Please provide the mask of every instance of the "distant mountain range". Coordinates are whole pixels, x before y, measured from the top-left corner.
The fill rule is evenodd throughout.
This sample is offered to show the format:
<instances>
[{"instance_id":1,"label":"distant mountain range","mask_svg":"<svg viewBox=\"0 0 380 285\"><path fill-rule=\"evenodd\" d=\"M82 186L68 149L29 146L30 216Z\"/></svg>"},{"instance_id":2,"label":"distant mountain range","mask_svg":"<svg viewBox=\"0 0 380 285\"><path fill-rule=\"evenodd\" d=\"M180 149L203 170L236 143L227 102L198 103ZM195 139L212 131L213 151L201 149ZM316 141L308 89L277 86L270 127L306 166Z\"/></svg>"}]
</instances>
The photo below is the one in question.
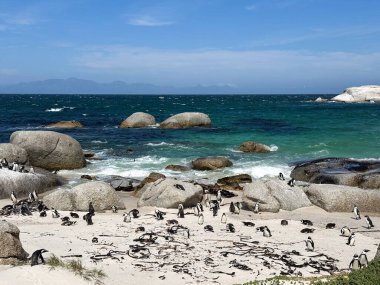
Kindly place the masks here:
<instances>
[{"instance_id":1,"label":"distant mountain range","mask_svg":"<svg viewBox=\"0 0 380 285\"><path fill-rule=\"evenodd\" d=\"M237 90L229 86L204 86L200 85L191 87L182 87L160 86L150 84L140 83L128 84L122 81L116 81L108 83L99 83L94 81L75 78L70 78L66 79L50 79L46 80L21 83L10 85L0 85L0 93L3 94L232 94L237 93Z\"/></svg>"}]
</instances>

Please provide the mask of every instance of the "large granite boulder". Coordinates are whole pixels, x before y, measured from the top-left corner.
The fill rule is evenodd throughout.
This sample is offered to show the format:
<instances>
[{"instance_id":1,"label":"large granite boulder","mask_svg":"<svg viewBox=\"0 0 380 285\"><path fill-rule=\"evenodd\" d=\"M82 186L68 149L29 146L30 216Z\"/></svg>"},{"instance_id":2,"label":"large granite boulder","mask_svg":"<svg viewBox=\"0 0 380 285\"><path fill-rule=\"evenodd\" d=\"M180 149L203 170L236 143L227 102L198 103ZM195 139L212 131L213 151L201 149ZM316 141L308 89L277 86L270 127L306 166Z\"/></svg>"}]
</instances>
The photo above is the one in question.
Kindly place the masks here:
<instances>
[{"instance_id":1,"label":"large granite boulder","mask_svg":"<svg viewBox=\"0 0 380 285\"><path fill-rule=\"evenodd\" d=\"M299 208L311 206L312 205L302 188L296 186L292 187L288 186L286 182L274 179L272 179L267 181L255 180L251 183L243 185L243 201L244 205L247 209L252 210L256 202L259 202L260 206L260 211L277 212L281 209L284 210L291 211Z\"/></svg>"},{"instance_id":2,"label":"large granite boulder","mask_svg":"<svg viewBox=\"0 0 380 285\"><path fill-rule=\"evenodd\" d=\"M295 186L290 188L285 181L281 181L276 179L272 179L265 182L266 187L268 188L271 194L279 203L282 210L292 211L299 208L311 206L312 204L304 192L302 188Z\"/></svg>"},{"instance_id":3,"label":"large granite boulder","mask_svg":"<svg viewBox=\"0 0 380 285\"><path fill-rule=\"evenodd\" d=\"M9 198L13 190L18 198L27 197L29 193L34 191L34 190L38 193L42 193L49 190L53 187L63 184L64 180L57 175L45 170L37 168L34 168L35 173L21 173L6 169L0 169L0 199Z\"/></svg>"},{"instance_id":4,"label":"large granite boulder","mask_svg":"<svg viewBox=\"0 0 380 285\"><path fill-rule=\"evenodd\" d=\"M152 183L160 179L163 179L167 177L161 173L153 172L143 179L143 180L136 188L137 191L141 189L146 185L150 183Z\"/></svg>"},{"instance_id":5,"label":"large granite boulder","mask_svg":"<svg viewBox=\"0 0 380 285\"><path fill-rule=\"evenodd\" d=\"M49 124L44 127L49 128L62 128L66 129L79 128L83 128L83 126L79 121L75 121L73 120L71 121L61 121L54 123Z\"/></svg>"},{"instance_id":6,"label":"large granite boulder","mask_svg":"<svg viewBox=\"0 0 380 285\"><path fill-rule=\"evenodd\" d=\"M344 186L340 185L319 184L312 184L306 188L305 192L311 202L315 205L322 208L327 211L332 212L351 212L354 206L357 205L362 212L380 212L380 191L376 190L365 190L355 187Z\"/></svg>"},{"instance_id":7,"label":"large granite boulder","mask_svg":"<svg viewBox=\"0 0 380 285\"><path fill-rule=\"evenodd\" d=\"M27 151L30 163L34 166L40 167L48 170L71 169L75 169L85 167L86 163L81 146L78 141L67 135L51 131L15 131L10 138L10 142L23 148Z\"/></svg>"},{"instance_id":8,"label":"large granite boulder","mask_svg":"<svg viewBox=\"0 0 380 285\"><path fill-rule=\"evenodd\" d=\"M177 180L173 179L165 178L167 179L160 179L153 183L146 185L145 190L142 194L138 202L138 207L151 206L155 207L170 208L177 208L181 202L185 207L190 207L195 205L202 200L203 188L199 185L195 185L190 183Z\"/></svg>"},{"instance_id":9,"label":"large granite boulder","mask_svg":"<svg viewBox=\"0 0 380 285\"><path fill-rule=\"evenodd\" d=\"M147 113L141 112L135 112L122 122L119 126L119 128L141 128L151 126L156 124L155 117Z\"/></svg>"},{"instance_id":10,"label":"large granite boulder","mask_svg":"<svg viewBox=\"0 0 380 285\"><path fill-rule=\"evenodd\" d=\"M248 210L253 210L256 202L259 202L260 207L260 211L269 212L278 212L280 209L280 203L271 195L270 191L263 181L259 180L255 180L251 183L243 185L243 207Z\"/></svg>"},{"instance_id":11,"label":"large granite boulder","mask_svg":"<svg viewBox=\"0 0 380 285\"><path fill-rule=\"evenodd\" d=\"M160 124L160 128L180 128L201 127L210 127L211 125L211 121L208 115L204 114L205 113L193 112L187 112L178 114L175 115L170 117L164 121Z\"/></svg>"},{"instance_id":12,"label":"large granite boulder","mask_svg":"<svg viewBox=\"0 0 380 285\"><path fill-rule=\"evenodd\" d=\"M334 184L352 186L369 189L380 189L380 161L366 160L356 160L344 158L325 158L323 159L313 160L296 165L290 176L297 180L318 184Z\"/></svg>"},{"instance_id":13,"label":"large granite boulder","mask_svg":"<svg viewBox=\"0 0 380 285\"><path fill-rule=\"evenodd\" d=\"M192 168L196 170L213 170L232 166L233 164L228 158L224 157L205 157L203 158L199 158L193 161L192 162Z\"/></svg>"},{"instance_id":14,"label":"large granite boulder","mask_svg":"<svg viewBox=\"0 0 380 285\"><path fill-rule=\"evenodd\" d=\"M16 265L22 262L26 261L28 255L23 248L19 238L20 230L14 225L4 220L0 221L0 245L1 243L0 252L0 265Z\"/></svg>"},{"instance_id":15,"label":"large granite boulder","mask_svg":"<svg viewBox=\"0 0 380 285\"><path fill-rule=\"evenodd\" d=\"M15 162L17 162L21 164L27 164L28 162L28 154L26 150L20 146L9 143L1 143L0 146L0 160L4 158L10 163Z\"/></svg>"},{"instance_id":16,"label":"large granite boulder","mask_svg":"<svg viewBox=\"0 0 380 285\"><path fill-rule=\"evenodd\" d=\"M125 206L118 195L114 188L113 188L107 183L98 181L81 184L71 189L66 190L62 189L56 191L48 195L43 198L44 203L50 208L53 207L59 210L63 210L70 211L74 210L81 211L88 211L89 203L92 202L96 211L109 210L115 205L120 209L125 209Z\"/></svg>"},{"instance_id":17,"label":"large granite boulder","mask_svg":"<svg viewBox=\"0 0 380 285\"><path fill-rule=\"evenodd\" d=\"M364 85L366 86L353 87L347 88L343 93L332 98L331 101L342 102L365 102L376 101L380 102L380 86L378 85Z\"/></svg>"},{"instance_id":18,"label":"large granite boulder","mask_svg":"<svg viewBox=\"0 0 380 285\"><path fill-rule=\"evenodd\" d=\"M218 179L217 182L217 184L222 188L220 189L229 190L241 190L243 189L241 185L239 184L244 183L250 183L252 182L252 178L250 175L246 174L240 174L238 175L230 176Z\"/></svg>"},{"instance_id":19,"label":"large granite boulder","mask_svg":"<svg viewBox=\"0 0 380 285\"><path fill-rule=\"evenodd\" d=\"M239 148L240 151L245 152L266 153L267 153L271 151L269 146L259 143L252 141L248 141L243 143L242 143Z\"/></svg>"},{"instance_id":20,"label":"large granite boulder","mask_svg":"<svg viewBox=\"0 0 380 285\"><path fill-rule=\"evenodd\" d=\"M136 179L123 177L121 176L116 176L106 182L109 182L111 186L112 187L117 191L128 191L126 192L134 191L136 186L138 186L141 182L141 181Z\"/></svg>"}]
</instances>

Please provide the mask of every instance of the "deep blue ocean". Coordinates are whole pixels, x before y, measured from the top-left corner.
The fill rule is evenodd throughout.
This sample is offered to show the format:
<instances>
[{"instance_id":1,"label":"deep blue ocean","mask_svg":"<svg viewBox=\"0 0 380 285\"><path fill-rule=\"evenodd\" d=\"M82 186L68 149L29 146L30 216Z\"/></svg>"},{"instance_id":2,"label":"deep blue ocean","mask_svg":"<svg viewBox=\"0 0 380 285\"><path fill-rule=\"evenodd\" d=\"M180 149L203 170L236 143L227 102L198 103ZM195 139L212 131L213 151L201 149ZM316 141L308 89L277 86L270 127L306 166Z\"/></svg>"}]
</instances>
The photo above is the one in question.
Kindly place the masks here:
<instances>
[{"instance_id":1,"label":"deep blue ocean","mask_svg":"<svg viewBox=\"0 0 380 285\"><path fill-rule=\"evenodd\" d=\"M182 178L195 179L208 178L213 179L227 175L241 173L247 173L255 177L262 177L266 175L276 175L281 171L288 175L294 162L324 157L380 158L380 104L313 103L319 95L225 95L221 96L211 95L184 96L112 95L0 95L0 138L2 143L9 142L9 137L15 130L32 130L43 129L43 125L63 120L78 120L86 127L82 129L55 130L70 135L79 141L84 149L94 151L101 160L93 161L85 169L61 172L67 176L78 177L84 173L94 175L119 175L135 178L142 178L154 171ZM118 129L118 124L133 112L147 112L155 116L157 123L176 113L194 111L207 113L212 121L212 128L204 128L165 130L156 127L140 129ZM214 172L195 172L175 173L163 169L169 164L189 164L194 158L213 155L228 156L235 165L231 168ZM250 154L238 152L237 149L241 143L250 140L270 145L273 151L268 154Z\"/></svg>"}]
</instances>

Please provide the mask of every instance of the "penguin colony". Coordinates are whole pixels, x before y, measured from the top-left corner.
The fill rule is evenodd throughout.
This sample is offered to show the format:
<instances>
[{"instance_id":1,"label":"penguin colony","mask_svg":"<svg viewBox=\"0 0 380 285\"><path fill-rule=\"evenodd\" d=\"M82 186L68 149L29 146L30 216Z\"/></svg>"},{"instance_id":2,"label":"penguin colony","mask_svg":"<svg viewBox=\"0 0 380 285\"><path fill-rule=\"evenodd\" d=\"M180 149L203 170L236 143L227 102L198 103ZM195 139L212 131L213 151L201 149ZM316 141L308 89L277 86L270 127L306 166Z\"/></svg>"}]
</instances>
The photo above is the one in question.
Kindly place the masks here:
<instances>
[{"instance_id":1,"label":"penguin colony","mask_svg":"<svg viewBox=\"0 0 380 285\"><path fill-rule=\"evenodd\" d=\"M219 190L212 200L212 194L205 192L202 201L191 207L191 212L187 212L183 204L179 204L176 214L178 219L184 219L189 215L196 216L198 225L203 226L203 230L211 233L215 231L214 226L207 223L216 223L218 219L221 224L225 225L225 232L231 234L236 234L238 230L231 219L235 215L239 215L241 211L242 206L240 202L232 202L224 204L223 193ZM7 205L0 210L0 214L4 216L8 216L12 214L26 216L33 215L33 212L39 212L39 217L47 217L49 212L52 218L60 221L62 226L72 226L78 224L79 214L72 212L67 216L62 217L58 210L53 208L48 209L39 198L37 193L34 191L29 194L27 199L18 199L16 193L12 192L10 198L12 205ZM181 226L178 220L166 218L168 213L156 209L153 215L154 219L158 221L165 220L168 227L168 233L173 234L183 233L184 238L191 238L191 229ZM350 270L355 270L368 266L368 261L367 254L369 250L364 248L360 254L355 253L348 266ZM354 248L356 239L355 232L347 226L343 226L340 230L342 236L347 238L346 245ZM32 266L45 263L42 254L48 252L45 248L34 251L30 259ZM139 238L145 242L154 241L157 237L152 233L147 233L145 227L141 226L136 228L135 233L145 233ZM133 209L123 214L122 222L131 223L133 219L137 219L141 217L139 210ZM93 205L90 201L87 213L83 215L83 219L89 226L94 224L93 219L95 215L95 210ZM310 235L304 242L306 251L314 252L318 250L318 241L314 241ZM312 228L313 224L311 220L303 219L299 222L306 227L301 230L301 233L312 233L316 230ZM268 226L264 225L256 228L256 233L260 233L264 237L269 239L272 237L272 233ZM13 163L11 168L4 158L0 163L2 168L6 167L13 171L28 171L24 169L26 168ZM359 221L361 218L360 211L357 205L353 205L354 218ZM369 230L375 227L370 217L366 215L365 218L366 226ZM253 214L260 214L260 203L258 200L254 205ZM210 211L215 219L206 221L204 211ZM242 221L244 227L255 227L255 223L248 221ZM336 229L336 223L326 223L326 229ZM225 205L229 205L228 212L224 212L220 214L220 208ZM281 220L281 226L285 227L289 225L289 221L285 220ZM295 183L293 178L287 183L290 187L294 187ZM117 214L119 209L113 205L112 212ZM92 243L98 243L98 237L92 237ZM280 173L279 180L285 180L284 176ZM179 185L177 188L181 191L183 186ZM31 167L28 172L35 173ZM245 267L240 263L241 268Z\"/></svg>"}]
</instances>

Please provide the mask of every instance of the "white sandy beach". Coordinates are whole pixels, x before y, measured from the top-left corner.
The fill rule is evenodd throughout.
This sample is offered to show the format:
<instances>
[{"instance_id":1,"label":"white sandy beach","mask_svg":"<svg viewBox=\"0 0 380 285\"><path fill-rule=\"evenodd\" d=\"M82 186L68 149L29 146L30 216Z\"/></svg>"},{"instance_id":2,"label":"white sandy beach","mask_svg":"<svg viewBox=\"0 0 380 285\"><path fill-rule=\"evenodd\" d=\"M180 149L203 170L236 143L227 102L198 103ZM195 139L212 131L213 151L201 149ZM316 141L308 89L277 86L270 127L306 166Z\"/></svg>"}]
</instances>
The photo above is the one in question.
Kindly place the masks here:
<instances>
[{"instance_id":1,"label":"white sandy beach","mask_svg":"<svg viewBox=\"0 0 380 285\"><path fill-rule=\"evenodd\" d=\"M37 249L44 248L57 256L82 255L80 259L87 268L103 269L107 276L103 284L230 284L243 283L251 280L272 277L288 269L278 257L285 254L297 263L302 263L311 259L324 264L327 257L318 255L322 253L337 260L333 262L339 270L346 270L354 253L360 254L363 249L369 249L368 258L372 260L380 240L380 234L376 227L380 222L380 216L370 215L375 225L375 230L366 230L364 219L355 220L352 213L328 213L316 207L310 207L288 212L254 214L243 210L239 216L228 212L228 204L221 208L218 217L212 217L212 211L205 209L205 224L198 225L196 216L189 214L183 219L178 219L175 210L160 209L167 213L164 220L158 221L152 216L154 208L140 208L141 217L124 224L122 215L124 211L117 213L98 213L93 217L94 225L88 227L81 217L76 225L68 227L62 226L60 219L52 219L50 212L46 218L40 218L36 212L33 216L9 216L4 219L18 226L21 232L20 239L25 250L30 254ZM25 280L30 284L91 284L70 272L63 270L52 270L46 265L33 266L26 265L12 268L8 266L0 267L1 285L20 284ZM151 255L144 259L134 259L126 254L130 246L140 244L133 240L141 236L142 232L134 232L138 226L144 226L147 233L151 231L161 234L154 244L147 246ZM174 234L171 241L165 240L168 219L176 219L184 226L190 228L190 239L183 233ZM356 233L356 243L353 247L346 245L347 238L340 236L341 226L350 226ZM293 276L302 272L302 276L328 275L328 272L316 272L315 268L308 266L294 270ZM315 233L310 234L299 233L305 226L301 224L300 219L308 219L314 222ZM233 223L236 229L235 233L225 232L226 225L219 222L222 212L228 213L228 223ZM135 208L137 199L129 194L122 193L128 211ZM262 233L256 231L256 226L269 226L273 236L269 238L263 237ZM304 240L310 235L314 239L315 252L307 252ZM100 254L106 254L110 251L115 251L111 257L95 262L90 258ZM325 225L330 222L338 224L335 230L325 229ZM248 270L243 270L233 266L236 262L248 266ZM207 224L214 226L214 232L205 232L203 228ZM251 221L255 223L255 227L245 227L241 221ZM281 219L289 219L289 226L280 226ZM98 243L92 243L92 237L98 237ZM6 200L1 200L1 206L10 202ZM61 211L61 218L70 213ZM290 252L299 251L299 256ZM190 208L184 212L192 213ZM227 252L242 253L237 255ZM71 258L61 258L66 261Z\"/></svg>"}]
</instances>

